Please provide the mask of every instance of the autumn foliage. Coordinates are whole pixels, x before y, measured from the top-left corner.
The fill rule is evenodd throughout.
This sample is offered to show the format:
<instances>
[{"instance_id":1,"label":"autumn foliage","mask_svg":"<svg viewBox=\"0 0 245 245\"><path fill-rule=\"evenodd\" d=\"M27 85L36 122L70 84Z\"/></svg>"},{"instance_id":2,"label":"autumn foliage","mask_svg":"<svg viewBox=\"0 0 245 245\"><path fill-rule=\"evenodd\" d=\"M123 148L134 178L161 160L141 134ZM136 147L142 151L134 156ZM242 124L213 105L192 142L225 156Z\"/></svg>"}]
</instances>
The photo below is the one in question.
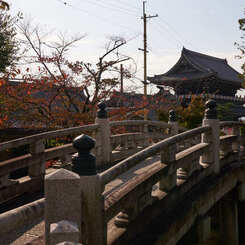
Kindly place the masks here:
<instances>
[{"instance_id":1,"label":"autumn foliage","mask_svg":"<svg viewBox=\"0 0 245 245\"><path fill-rule=\"evenodd\" d=\"M191 101L187 107L186 108L180 107L177 108L178 122L179 120L180 125L181 125L186 128L191 129L200 126L202 122L204 114L205 108L205 102L201 96L192 96Z\"/></svg>"},{"instance_id":2,"label":"autumn foliage","mask_svg":"<svg viewBox=\"0 0 245 245\"><path fill-rule=\"evenodd\" d=\"M53 128L60 128L77 126L85 124L93 123L96 115L96 104L109 98L119 83L119 71L117 64L129 59L114 53L120 47L126 43L123 39L117 40L111 40L103 55L98 58L98 62L94 64L82 61L71 61L68 56L68 51L74 44L81 40L84 36L75 37L68 40L61 35L56 43L43 42L38 28L31 28L30 23L17 26L24 39L23 42L27 50L22 60L25 65L15 67L11 67L10 71L4 75L0 82L0 128L10 127ZM130 76L130 72L125 69L125 76Z\"/></svg>"}]
</instances>

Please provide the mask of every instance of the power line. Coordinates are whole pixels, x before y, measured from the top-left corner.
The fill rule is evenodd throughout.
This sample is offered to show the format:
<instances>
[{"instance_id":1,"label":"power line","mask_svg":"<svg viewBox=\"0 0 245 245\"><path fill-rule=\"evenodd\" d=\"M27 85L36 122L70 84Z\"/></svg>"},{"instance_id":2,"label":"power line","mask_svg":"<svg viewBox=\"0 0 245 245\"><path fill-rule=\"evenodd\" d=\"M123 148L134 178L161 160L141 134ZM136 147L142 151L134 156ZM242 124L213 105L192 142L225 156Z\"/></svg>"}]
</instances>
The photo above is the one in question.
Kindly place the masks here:
<instances>
[{"instance_id":1,"label":"power line","mask_svg":"<svg viewBox=\"0 0 245 245\"><path fill-rule=\"evenodd\" d=\"M114 11L119 12L130 15L134 16L137 15L137 12L131 9L124 6L119 6L114 2L113 4L109 4L108 6L108 2L106 3L102 1L87 0L86 3L89 4L97 6L95 7L103 8L109 10L107 9ZM80 3L81 3L80 1L78 5L78 3L73 3L73 6L81 6Z\"/></svg>"},{"instance_id":2,"label":"power line","mask_svg":"<svg viewBox=\"0 0 245 245\"><path fill-rule=\"evenodd\" d=\"M128 5L128 3L125 7L125 3L122 3L121 1L121 3L117 0L116 2L113 0L113 1L109 3L109 5L114 7L118 9L118 8L121 9L125 10L132 13L136 15L138 15L138 11L139 9L137 8L133 8L133 10L131 6L127 7ZM104 1L108 4L108 0ZM101 0L100 2L102 2Z\"/></svg>"},{"instance_id":3,"label":"power line","mask_svg":"<svg viewBox=\"0 0 245 245\"><path fill-rule=\"evenodd\" d=\"M87 3L97 6L107 9L113 10L114 11L119 12L130 15L135 16L135 13L129 12L130 11L123 9L125 8L119 8L112 5L107 5L102 2L100 2L96 1L96 2L91 0L87 0Z\"/></svg>"},{"instance_id":4,"label":"power line","mask_svg":"<svg viewBox=\"0 0 245 245\"><path fill-rule=\"evenodd\" d=\"M158 32L162 34L163 36L164 34L164 39L168 39L171 44L172 42L172 40L168 37L172 36L171 37L176 43L176 45L177 43L179 48L179 46L181 47L183 46L183 42L177 38L167 30L166 29L166 28L162 28L156 23L152 23L152 25L154 25L157 30L158 28ZM166 32L168 32L169 35L166 35ZM167 31L165 32L163 30L164 29Z\"/></svg>"},{"instance_id":5,"label":"power line","mask_svg":"<svg viewBox=\"0 0 245 245\"><path fill-rule=\"evenodd\" d=\"M184 43L189 44L189 45L194 47L195 49L199 49L197 48L192 44L194 43L192 43L188 40L187 40L181 36L181 35L174 27L170 25L167 21L160 17L160 19L168 28L170 30L179 38L177 39L181 39ZM163 26L162 23L159 23L160 26Z\"/></svg>"},{"instance_id":6,"label":"power line","mask_svg":"<svg viewBox=\"0 0 245 245\"><path fill-rule=\"evenodd\" d=\"M111 19L100 16L97 15L91 12L80 8L81 7L75 6L63 0L55 0L63 4L65 5L63 6L69 7L77 11L85 13L90 16L92 15L92 16L96 17L96 18L108 23L113 24L111 25L115 25L114 20L113 23ZM134 32L136 31L130 28L127 26L117 23L116 25L128 30L132 31L133 30Z\"/></svg>"},{"instance_id":7,"label":"power line","mask_svg":"<svg viewBox=\"0 0 245 245\"><path fill-rule=\"evenodd\" d=\"M139 10L139 8L134 5L130 4L132 3L127 2L126 4L131 8L136 9L134 10ZM115 2L121 5L125 6L125 2L121 0L118 0ZM114 2L116 0L110 0ZM107 1L109 0L105 0Z\"/></svg>"}]
</instances>

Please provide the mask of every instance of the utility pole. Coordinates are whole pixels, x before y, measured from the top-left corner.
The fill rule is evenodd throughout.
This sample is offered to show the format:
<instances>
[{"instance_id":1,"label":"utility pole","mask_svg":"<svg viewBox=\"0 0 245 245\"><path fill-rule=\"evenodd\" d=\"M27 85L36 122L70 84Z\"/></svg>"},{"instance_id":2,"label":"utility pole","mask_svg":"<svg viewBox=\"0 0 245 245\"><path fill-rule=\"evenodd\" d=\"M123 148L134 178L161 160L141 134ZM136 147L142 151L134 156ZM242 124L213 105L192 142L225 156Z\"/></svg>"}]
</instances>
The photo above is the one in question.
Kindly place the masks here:
<instances>
[{"instance_id":1,"label":"utility pole","mask_svg":"<svg viewBox=\"0 0 245 245\"><path fill-rule=\"evenodd\" d=\"M123 72L124 74L123 64L120 64L120 78L121 82L120 91L120 106L123 106L123 95L124 91L123 86L123 79L124 75Z\"/></svg>"},{"instance_id":2,"label":"utility pole","mask_svg":"<svg viewBox=\"0 0 245 245\"><path fill-rule=\"evenodd\" d=\"M143 80L144 86L144 106L146 105L147 99L147 51L147 19L151 18L158 17L158 15L151 15L147 16L146 14L145 7L146 1L143 1L143 17L140 19L143 19L144 29L144 35L143 33L144 41L144 48L142 49L139 48L139 50L144 51L144 82ZM144 110L144 120L147 120L147 112L145 107Z\"/></svg>"},{"instance_id":3,"label":"utility pole","mask_svg":"<svg viewBox=\"0 0 245 245\"><path fill-rule=\"evenodd\" d=\"M123 64L120 64L120 76L121 80L120 78L121 82L121 85L120 90L122 96L124 91L123 90Z\"/></svg>"}]
</instances>

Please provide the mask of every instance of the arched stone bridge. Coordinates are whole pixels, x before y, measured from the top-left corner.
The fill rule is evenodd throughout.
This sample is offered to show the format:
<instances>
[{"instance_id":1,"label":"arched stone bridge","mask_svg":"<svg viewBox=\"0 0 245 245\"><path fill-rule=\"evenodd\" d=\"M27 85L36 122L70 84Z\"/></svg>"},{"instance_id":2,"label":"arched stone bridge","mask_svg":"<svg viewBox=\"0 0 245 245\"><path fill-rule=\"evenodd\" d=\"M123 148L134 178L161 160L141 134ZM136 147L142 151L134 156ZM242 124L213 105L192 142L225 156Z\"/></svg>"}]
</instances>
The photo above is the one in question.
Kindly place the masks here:
<instances>
[{"instance_id":1,"label":"arched stone bridge","mask_svg":"<svg viewBox=\"0 0 245 245\"><path fill-rule=\"evenodd\" d=\"M202 126L188 131L178 126L173 112L170 113L169 123L146 121L130 121L110 122L107 117L103 106L98 113L95 124L49 132L18 139L0 144L0 152L29 144L29 153L0 162L0 203L5 203L25 193L33 193L41 190L45 184L45 197L32 203L0 214L0 224L1 238L5 234L29 224L34 223L36 219L44 217L46 226L45 234L46 238L46 244L56 244L66 241L75 242L86 245L124 244L157 244L172 245L182 241L186 234L195 227L193 236L200 242L204 242L208 240L213 228L221 234L222 244L239 245L237 202L245 200L245 166L243 156L244 137L241 133L244 124L237 122L219 122L216 117L215 103L208 102ZM50 139L56 139L66 136L73 137L82 133L92 135L96 140L85 135L75 138L72 143L49 148L45 147ZM45 168L46 162L54 159L64 168L54 171L54 168ZM25 176L12 178L14 170L28 168ZM71 165L71 154L78 153L73 159ZM96 157L90 154L91 149Z\"/></svg>"}]
</instances>

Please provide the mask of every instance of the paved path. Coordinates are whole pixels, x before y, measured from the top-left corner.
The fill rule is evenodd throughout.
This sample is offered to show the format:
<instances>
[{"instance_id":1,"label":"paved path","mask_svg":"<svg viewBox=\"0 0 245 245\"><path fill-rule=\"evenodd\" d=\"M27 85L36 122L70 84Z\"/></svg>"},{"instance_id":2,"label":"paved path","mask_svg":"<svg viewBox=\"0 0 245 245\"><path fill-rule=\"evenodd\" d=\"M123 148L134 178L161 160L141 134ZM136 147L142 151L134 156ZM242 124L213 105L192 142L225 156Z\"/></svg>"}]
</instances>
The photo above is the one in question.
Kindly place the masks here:
<instances>
[{"instance_id":1,"label":"paved path","mask_svg":"<svg viewBox=\"0 0 245 245\"><path fill-rule=\"evenodd\" d=\"M45 228L44 220L40 220L31 226L23 227L23 229L16 231L6 235L6 236L0 238L0 245L10 245L8 244L15 245L45 245L44 236L43 236ZM121 175L116 179L106 185L104 194L107 195L125 183L130 179L135 176L142 174L145 172L154 165L160 160L159 156L153 158L149 158L144 161L131 169L125 173Z\"/></svg>"}]
</instances>

